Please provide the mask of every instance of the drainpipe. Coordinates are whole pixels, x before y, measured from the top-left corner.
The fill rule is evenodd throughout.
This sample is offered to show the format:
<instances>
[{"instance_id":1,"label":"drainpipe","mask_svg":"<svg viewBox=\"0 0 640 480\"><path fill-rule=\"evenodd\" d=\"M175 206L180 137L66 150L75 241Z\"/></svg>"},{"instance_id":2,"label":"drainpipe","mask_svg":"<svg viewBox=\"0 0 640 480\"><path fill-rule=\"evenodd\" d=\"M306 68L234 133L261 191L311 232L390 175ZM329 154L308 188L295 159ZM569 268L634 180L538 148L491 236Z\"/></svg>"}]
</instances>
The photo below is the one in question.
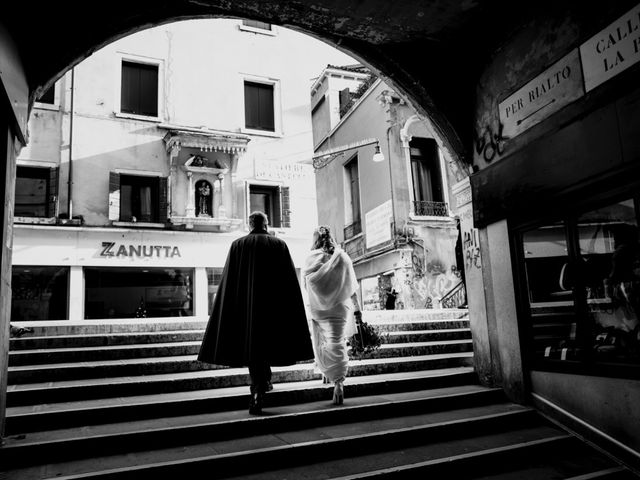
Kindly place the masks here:
<instances>
[{"instance_id":1,"label":"drainpipe","mask_svg":"<svg viewBox=\"0 0 640 480\"><path fill-rule=\"evenodd\" d=\"M389 134L394 125L392 125L387 128L386 134L387 146L387 158L389 170L390 186L390 191L392 211L393 229L393 242L394 250L397 246L396 233L396 217L394 195L394 191L392 171L391 159L390 140Z\"/></svg>"},{"instance_id":2,"label":"drainpipe","mask_svg":"<svg viewBox=\"0 0 640 480\"><path fill-rule=\"evenodd\" d=\"M75 69L72 67L71 72L70 105L69 140L68 177L67 207L68 219L72 220L72 197L73 171L72 164L73 136L74 101L74 91Z\"/></svg>"}]
</instances>

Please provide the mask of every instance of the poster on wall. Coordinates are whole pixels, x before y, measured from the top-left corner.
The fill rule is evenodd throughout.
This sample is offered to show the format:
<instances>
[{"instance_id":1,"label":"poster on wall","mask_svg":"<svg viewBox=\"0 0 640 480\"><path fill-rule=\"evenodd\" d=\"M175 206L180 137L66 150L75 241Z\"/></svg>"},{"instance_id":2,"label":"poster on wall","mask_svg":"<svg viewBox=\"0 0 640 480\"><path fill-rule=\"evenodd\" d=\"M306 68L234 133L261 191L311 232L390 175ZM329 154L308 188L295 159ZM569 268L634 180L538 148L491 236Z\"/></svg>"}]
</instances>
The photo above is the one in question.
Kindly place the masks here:
<instances>
[{"instance_id":1,"label":"poster on wall","mask_svg":"<svg viewBox=\"0 0 640 480\"><path fill-rule=\"evenodd\" d=\"M361 284L363 308L365 310L380 310L381 306L380 291L378 281L378 277L370 277L362 279Z\"/></svg>"},{"instance_id":2,"label":"poster on wall","mask_svg":"<svg viewBox=\"0 0 640 480\"><path fill-rule=\"evenodd\" d=\"M366 248L370 248L374 246L391 240L391 229L390 225L392 216L392 207L391 200L389 200L369 211L365 215L366 241Z\"/></svg>"}]
</instances>

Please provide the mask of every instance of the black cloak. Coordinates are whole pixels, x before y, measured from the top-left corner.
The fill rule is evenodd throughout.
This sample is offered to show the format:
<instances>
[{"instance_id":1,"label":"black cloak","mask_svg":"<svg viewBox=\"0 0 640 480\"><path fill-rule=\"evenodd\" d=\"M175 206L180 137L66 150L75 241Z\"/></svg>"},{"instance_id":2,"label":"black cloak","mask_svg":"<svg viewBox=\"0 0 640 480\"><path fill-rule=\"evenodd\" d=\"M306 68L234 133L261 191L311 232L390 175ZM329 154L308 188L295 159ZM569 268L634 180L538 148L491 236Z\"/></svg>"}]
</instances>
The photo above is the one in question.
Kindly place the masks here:
<instances>
[{"instance_id":1,"label":"black cloak","mask_svg":"<svg viewBox=\"0 0 640 480\"><path fill-rule=\"evenodd\" d=\"M213 307L197 360L212 364L230 366L248 366L252 360L265 361L270 365L290 365L299 361L313 359L313 352L301 290L288 248L285 242L263 231L254 231L234 241L229 251Z\"/></svg>"}]
</instances>

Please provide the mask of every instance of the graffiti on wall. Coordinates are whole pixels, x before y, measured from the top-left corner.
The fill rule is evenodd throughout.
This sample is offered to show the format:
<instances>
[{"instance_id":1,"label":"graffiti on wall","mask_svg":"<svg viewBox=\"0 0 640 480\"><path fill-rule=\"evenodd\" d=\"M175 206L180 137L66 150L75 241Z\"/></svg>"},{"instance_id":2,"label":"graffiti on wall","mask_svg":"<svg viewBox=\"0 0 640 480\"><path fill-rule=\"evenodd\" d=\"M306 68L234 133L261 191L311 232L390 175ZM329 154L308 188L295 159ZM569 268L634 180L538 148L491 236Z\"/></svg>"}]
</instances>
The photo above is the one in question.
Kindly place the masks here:
<instances>
[{"instance_id":1,"label":"graffiti on wall","mask_svg":"<svg viewBox=\"0 0 640 480\"><path fill-rule=\"evenodd\" d=\"M465 267L468 271L473 267L480 269L481 267L480 249L478 231L476 228L471 228L473 229L463 231L463 248L465 263Z\"/></svg>"},{"instance_id":2,"label":"graffiti on wall","mask_svg":"<svg viewBox=\"0 0 640 480\"><path fill-rule=\"evenodd\" d=\"M496 155L501 156L504 152L504 143L507 138L502 136L503 130L503 124L499 122L499 126L497 132L494 132L492 126L486 126L481 135L476 135L475 146L477 154L482 155L485 161L490 164Z\"/></svg>"}]
</instances>

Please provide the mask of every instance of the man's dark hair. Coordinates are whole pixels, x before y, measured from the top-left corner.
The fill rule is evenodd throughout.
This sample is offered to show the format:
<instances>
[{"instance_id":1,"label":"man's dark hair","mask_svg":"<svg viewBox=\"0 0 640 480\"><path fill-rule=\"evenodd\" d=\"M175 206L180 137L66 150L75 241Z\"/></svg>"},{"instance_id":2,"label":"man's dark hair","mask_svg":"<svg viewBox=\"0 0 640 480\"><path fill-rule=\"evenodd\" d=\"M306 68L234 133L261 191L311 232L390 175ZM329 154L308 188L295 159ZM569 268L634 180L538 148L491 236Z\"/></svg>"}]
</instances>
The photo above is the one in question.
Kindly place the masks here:
<instances>
[{"instance_id":1,"label":"man's dark hair","mask_svg":"<svg viewBox=\"0 0 640 480\"><path fill-rule=\"evenodd\" d=\"M266 230L269 222L267 215L263 212L259 211L255 211L250 214L249 219L249 225L252 230L257 229L261 229Z\"/></svg>"}]
</instances>

